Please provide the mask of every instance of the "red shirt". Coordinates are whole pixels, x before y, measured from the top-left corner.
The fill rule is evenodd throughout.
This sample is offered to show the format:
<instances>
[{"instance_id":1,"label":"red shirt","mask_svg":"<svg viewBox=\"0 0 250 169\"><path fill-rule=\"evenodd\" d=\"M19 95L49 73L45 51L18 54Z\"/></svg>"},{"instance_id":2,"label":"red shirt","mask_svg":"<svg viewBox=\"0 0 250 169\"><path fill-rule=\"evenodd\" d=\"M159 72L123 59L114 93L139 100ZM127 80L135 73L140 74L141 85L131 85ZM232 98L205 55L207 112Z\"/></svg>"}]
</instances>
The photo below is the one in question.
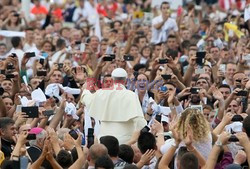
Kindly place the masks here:
<instances>
[{"instance_id":1,"label":"red shirt","mask_svg":"<svg viewBox=\"0 0 250 169\"><path fill-rule=\"evenodd\" d=\"M44 6L40 6L38 7L34 6L31 10L31 13L36 15L37 14L45 14L45 16L48 12L47 10Z\"/></svg>"},{"instance_id":2,"label":"red shirt","mask_svg":"<svg viewBox=\"0 0 250 169\"><path fill-rule=\"evenodd\" d=\"M106 17L108 16L107 10L112 12L112 15L114 15L116 11L118 8L118 7L117 3L113 3L112 5L108 5L106 8L100 4L97 5L97 12L102 15Z\"/></svg>"},{"instance_id":3,"label":"red shirt","mask_svg":"<svg viewBox=\"0 0 250 169\"><path fill-rule=\"evenodd\" d=\"M56 9L51 13L58 19L61 20L63 19L62 10L60 8L58 8Z\"/></svg>"}]
</instances>

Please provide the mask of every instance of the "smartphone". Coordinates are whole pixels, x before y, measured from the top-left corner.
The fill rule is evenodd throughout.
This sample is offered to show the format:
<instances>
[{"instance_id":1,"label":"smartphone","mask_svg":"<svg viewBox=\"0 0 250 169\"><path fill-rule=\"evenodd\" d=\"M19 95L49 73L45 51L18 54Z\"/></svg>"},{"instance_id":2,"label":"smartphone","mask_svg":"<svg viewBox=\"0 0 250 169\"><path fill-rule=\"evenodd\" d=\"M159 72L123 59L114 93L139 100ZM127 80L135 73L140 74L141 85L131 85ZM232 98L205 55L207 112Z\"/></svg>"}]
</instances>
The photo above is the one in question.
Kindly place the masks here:
<instances>
[{"instance_id":1,"label":"smartphone","mask_svg":"<svg viewBox=\"0 0 250 169\"><path fill-rule=\"evenodd\" d=\"M179 100L179 101L188 100L190 95L184 95L186 96L182 96Z\"/></svg>"},{"instance_id":2,"label":"smartphone","mask_svg":"<svg viewBox=\"0 0 250 169\"><path fill-rule=\"evenodd\" d=\"M157 120L160 124L161 122L161 115L157 115L155 116L155 120Z\"/></svg>"},{"instance_id":3,"label":"smartphone","mask_svg":"<svg viewBox=\"0 0 250 169\"><path fill-rule=\"evenodd\" d=\"M39 63L42 65L44 65L44 63L45 59L39 59Z\"/></svg>"},{"instance_id":4,"label":"smartphone","mask_svg":"<svg viewBox=\"0 0 250 169\"><path fill-rule=\"evenodd\" d=\"M231 136L228 141L231 142L238 142L239 140L235 135L231 135Z\"/></svg>"},{"instance_id":5,"label":"smartphone","mask_svg":"<svg viewBox=\"0 0 250 169\"><path fill-rule=\"evenodd\" d=\"M94 134L93 136L94 132L94 129L92 128L88 128L87 142L87 147L90 148L94 143Z\"/></svg>"},{"instance_id":6,"label":"smartphone","mask_svg":"<svg viewBox=\"0 0 250 169\"><path fill-rule=\"evenodd\" d=\"M36 138L36 134L28 134L27 138L25 139L30 140L35 140Z\"/></svg>"},{"instance_id":7,"label":"smartphone","mask_svg":"<svg viewBox=\"0 0 250 169\"><path fill-rule=\"evenodd\" d=\"M149 132L150 130L151 129L147 126L145 126L141 131L141 133Z\"/></svg>"},{"instance_id":8,"label":"smartphone","mask_svg":"<svg viewBox=\"0 0 250 169\"><path fill-rule=\"evenodd\" d=\"M198 94L200 90L200 88L196 88L194 87L190 89L191 94Z\"/></svg>"},{"instance_id":9,"label":"smartphone","mask_svg":"<svg viewBox=\"0 0 250 169\"><path fill-rule=\"evenodd\" d=\"M23 113L24 111L28 116L28 118L35 118L39 117L39 113L38 108L37 106L33 106L29 107L21 107L23 108L21 109Z\"/></svg>"},{"instance_id":10,"label":"smartphone","mask_svg":"<svg viewBox=\"0 0 250 169\"><path fill-rule=\"evenodd\" d=\"M13 58L17 57L16 53L11 53L10 57L11 56Z\"/></svg>"},{"instance_id":11,"label":"smartphone","mask_svg":"<svg viewBox=\"0 0 250 169\"><path fill-rule=\"evenodd\" d=\"M201 105L191 105L191 109L192 108L200 110L200 111L203 115L203 106Z\"/></svg>"},{"instance_id":12,"label":"smartphone","mask_svg":"<svg viewBox=\"0 0 250 169\"><path fill-rule=\"evenodd\" d=\"M168 63L167 59L159 59L159 64L164 64Z\"/></svg>"},{"instance_id":13,"label":"smartphone","mask_svg":"<svg viewBox=\"0 0 250 169\"><path fill-rule=\"evenodd\" d=\"M160 89L160 91L165 92L167 91L167 87L165 86L161 86Z\"/></svg>"},{"instance_id":14,"label":"smartphone","mask_svg":"<svg viewBox=\"0 0 250 169\"><path fill-rule=\"evenodd\" d=\"M49 117L49 116L54 115L54 111L52 110L47 110L43 112L43 115Z\"/></svg>"},{"instance_id":15,"label":"smartphone","mask_svg":"<svg viewBox=\"0 0 250 169\"><path fill-rule=\"evenodd\" d=\"M166 75L161 75L161 76L164 80L168 80L171 79L171 75L169 74L164 74Z\"/></svg>"},{"instance_id":16,"label":"smartphone","mask_svg":"<svg viewBox=\"0 0 250 169\"><path fill-rule=\"evenodd\" d=\"M27 156L22 156L19 158L20 164L20 169L27 169L28 167L29 160Z\"/></svg>"},{"instance_id":17,"label":"smartphone","mask_svg":"<svg viewBox=\"0 0 250 169\"><path fill-rule=\"evenodd\" d=\"M12 16L19 17L19 15L20 14L16 13Z\"/></svg>"},{"instance_id":18,"label":"smartphone","mask_svg":"<svg viewBox=\"0 0 250 169\"><path fill-rule=\"evenodd\" d=\"M78 133L74 130L73 129L69 131L70 136L76 140L78 137Z\"/></svg>"},{"instance_id":19,"label":"smartphone","mask_svg":"<svg viewBox=\"0 0 250 169\"><path fill-rule=\"evenodd\" d=\"M7 74L6 77L7 79L11 79L15 77L14 74Z\"/></svg>"},{"instance_id":20,"label":"smartphone","mask_svg":"<svg viewBox=\"0 0 250 169\"><path fill-rule=\"evenodd\" d=\"M37 71L37 76L46 76L47 75L47 71Z\"/></svg>"},{"instance_id":21,"label":"smartphone","mask_svg":"<svg viewBox=\"0 0 250 169\"><path fill-rule=\"evenodd\" d=\"M61 69L63 68L63 63L58 63L58 68Z\"/></svg>"},{"instance_id":22,"label":"smartphone","mask_svg":"<svg viewBox=\"0 0 250 169\"><path fill-rule=\"evenodd\" d=\"M241 83L241 80L238 79L234 81L237 81L235 82Z\"/></svg>"},{"instance_id":23,"label":"smartphone","mask_svg":"<svg viewBox=\"0 0 250 169\"><path fill-rule=\"evenodd\" d=\"M0 88L0 95L1 97L4 93L4 90L1 86Z\"/></svg>"},{"instance_id":24,"label":"smartphone","mask_svg":"<svg viewBox=\"0 0 250 169\"><path fill-rule=\"evenodd\" d=\"M81 43L81 41L75 41L75 45L80 45Z\"/></svg>"},{"instance_id":25,"label":"smartphone","mask_svg":"<svg viewBox=\"0 0 250 169\"><path fill-rule=\"evenodd\" d=\"M0 74L4 74L3 75L5 74L5 70L0 70Z\"/></svg>"},{"instance_id":26,"label":"smartphone","mask_svg":"<svg viewBox=\"0 0 250 169\"><path fill-rule=\"evenodd\" d=\"M36 57L35 52L27 52L26 55L28 57L35 57L35 55Z\"/></svg>"},{"instance_id":27,"label":"smartphone","mask_svg":"<svg viewBox=\"0 0 250 169\"><path fill-rule=\"evenodd\" d=\"M226 65L224 64L220 64L219 69L220 70L225 73L226 69Z\"/></svg>"},{"instance_id":28,"label":"smartphone","mask_svg":"<svg viewBox=\"0 0 250 169\"><path fill-rule=\"evenodd\" d=\"M244 90L242 90L238 92L237 95L238 96L247 96L248 94L248 92Z\"/></svg>"},{"instance_id":29,"label":"smartphone","mask_svg":"<svg viewBox=\"0 0 250 169\"><path fill-rule=\"evenodd\" d=\"M240 115L234 115L231 121L234 122L240 121L240 122L244 120L242 116Z\"/></svg>"},{"instance_id":30,"label":"smartphone","mask_svg":"<svg viewBox=\"0 0 250 169\"><path fill-rule=\"evenodd\" d=\"M124 60L127 61L133 61L134 59L134 57L130 55L124 55Z\"/></svg>"},{"instance_id":31,"label":"smartphone","mask_svg":"<svg viewBox=\"0 0 250 169\"><path fill-rule=\"evenodd\" d=\"M7 66L7 70L9 70L14 69L14 68L13 64L8 64Z\"/></svg>"},{"instance_id":32,"label":"smartphone","mask_svg":"<svg viewBox=\"0 0 250 169\"><path fill-rule=\"evenodd\" d=\"M242 113L246 113L246 112L248 108L248 98L246 97L242 97L241 99L242 107L243 105Z\"/></svg>"},{"instance_id":33,"label":"smartphone","mask_svg":"<svg viewBox=\"0 0 250 169\"><path fill-rule=\"evenodd\" d=\"M202 66L203 66L204 62L204 58L198 57L196 59L196 64Z\"/></svg>"},{"instance_id":34,"label":"smartphone","mask_svg":"<svg viewBox=\"0 0 250 169\"><path fill-rule=\"evenodd\" d=\"M103 61L112 61L113 59L114 58L108 57L103 57Z\"/></svg>"},{"instance_id":35,"label":"smartphone","mask_svg":"<svg viewBox=\"0 0 250 169\"><path fill-rule=\"evenodd\" d=\"M114 54L109 54L109 58L110 57L113 59L115 59L116 55Z\"/></svg>"},{"instance_id":36,"label":"smartphone","mask_svg":"<svg viewBox=\"0 0 250 169\"><path fill-rule=\"evenodd\" d=\"M197 52L196 55L197 58L205 58L206 54L206 52L204 51L200 52Z\"/></svg>"}]
</instances>

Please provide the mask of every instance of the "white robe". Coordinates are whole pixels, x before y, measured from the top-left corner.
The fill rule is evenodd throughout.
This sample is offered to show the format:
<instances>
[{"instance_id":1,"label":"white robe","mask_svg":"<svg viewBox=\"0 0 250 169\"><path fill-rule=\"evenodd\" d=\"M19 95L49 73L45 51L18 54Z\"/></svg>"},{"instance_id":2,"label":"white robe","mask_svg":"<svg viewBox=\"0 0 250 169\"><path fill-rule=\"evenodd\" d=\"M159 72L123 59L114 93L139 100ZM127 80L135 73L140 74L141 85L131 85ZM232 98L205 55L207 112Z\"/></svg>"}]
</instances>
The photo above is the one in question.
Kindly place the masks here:
<instances>
[{"instance_id":1,"label":"white robe","mask_svg":"<svg viewBox=\"0 0 250 169\"><path fill-rule=\"evenodd\" d=\"M81 102L86 105L86 106L89 111L90 116L101 121L100 134L99 132L98 139L102 136L109 135L115 136L119 141L120 145L128 142L132 135L135 130L139 130L143 128L147 124L144 118L141 106L137 95L131 91L126 89L123 85L115 85L113 89L101 89L92 94L88 90L84 90L81 98Z\"/></svg>"}]
</instances>

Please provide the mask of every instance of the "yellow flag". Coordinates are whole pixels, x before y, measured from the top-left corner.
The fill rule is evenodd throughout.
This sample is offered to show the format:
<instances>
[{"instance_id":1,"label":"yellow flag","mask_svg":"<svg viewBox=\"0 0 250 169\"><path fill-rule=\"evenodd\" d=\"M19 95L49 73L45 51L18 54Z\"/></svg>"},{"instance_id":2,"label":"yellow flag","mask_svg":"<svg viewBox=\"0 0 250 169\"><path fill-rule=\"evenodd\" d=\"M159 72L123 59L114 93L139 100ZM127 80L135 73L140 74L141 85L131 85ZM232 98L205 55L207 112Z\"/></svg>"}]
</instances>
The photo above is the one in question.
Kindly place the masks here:
<instances>
[{"instance_id":1,"label":"yellow flag","mask_svg":"<svg viewBox=\"0 0 250 169\"><path fill-rule=\"evenodd\" d=\"M239 30L238 31L238 26L234 24L229 23L225 23L224 26L225 40L226 41L230 40L229 39L228 31L231 30L233 31L235 35L239 38L242 36L244 36L244 33Z\"/></svg>"}]
</instances>

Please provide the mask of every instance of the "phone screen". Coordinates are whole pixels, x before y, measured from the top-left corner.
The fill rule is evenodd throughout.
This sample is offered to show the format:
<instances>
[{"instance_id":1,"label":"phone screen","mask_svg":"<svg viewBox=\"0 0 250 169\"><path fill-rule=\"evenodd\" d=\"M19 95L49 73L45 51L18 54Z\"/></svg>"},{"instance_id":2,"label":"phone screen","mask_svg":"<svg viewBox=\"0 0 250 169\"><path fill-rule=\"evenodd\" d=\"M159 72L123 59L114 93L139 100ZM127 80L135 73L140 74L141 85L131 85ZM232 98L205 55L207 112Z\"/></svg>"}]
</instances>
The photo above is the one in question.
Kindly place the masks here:
<instances>
[{"instance_id":1,"label":"phone screen","mask_svg":"<svg viewBox=\"0 0 250 169\"><path fill-rule=\"evenodd\" d=\"M88 128L87 142L87 147L90 148L94 143L94 137L93 132L94 134L94 129L92 128Z\"/></svg>"}]
</instances>

